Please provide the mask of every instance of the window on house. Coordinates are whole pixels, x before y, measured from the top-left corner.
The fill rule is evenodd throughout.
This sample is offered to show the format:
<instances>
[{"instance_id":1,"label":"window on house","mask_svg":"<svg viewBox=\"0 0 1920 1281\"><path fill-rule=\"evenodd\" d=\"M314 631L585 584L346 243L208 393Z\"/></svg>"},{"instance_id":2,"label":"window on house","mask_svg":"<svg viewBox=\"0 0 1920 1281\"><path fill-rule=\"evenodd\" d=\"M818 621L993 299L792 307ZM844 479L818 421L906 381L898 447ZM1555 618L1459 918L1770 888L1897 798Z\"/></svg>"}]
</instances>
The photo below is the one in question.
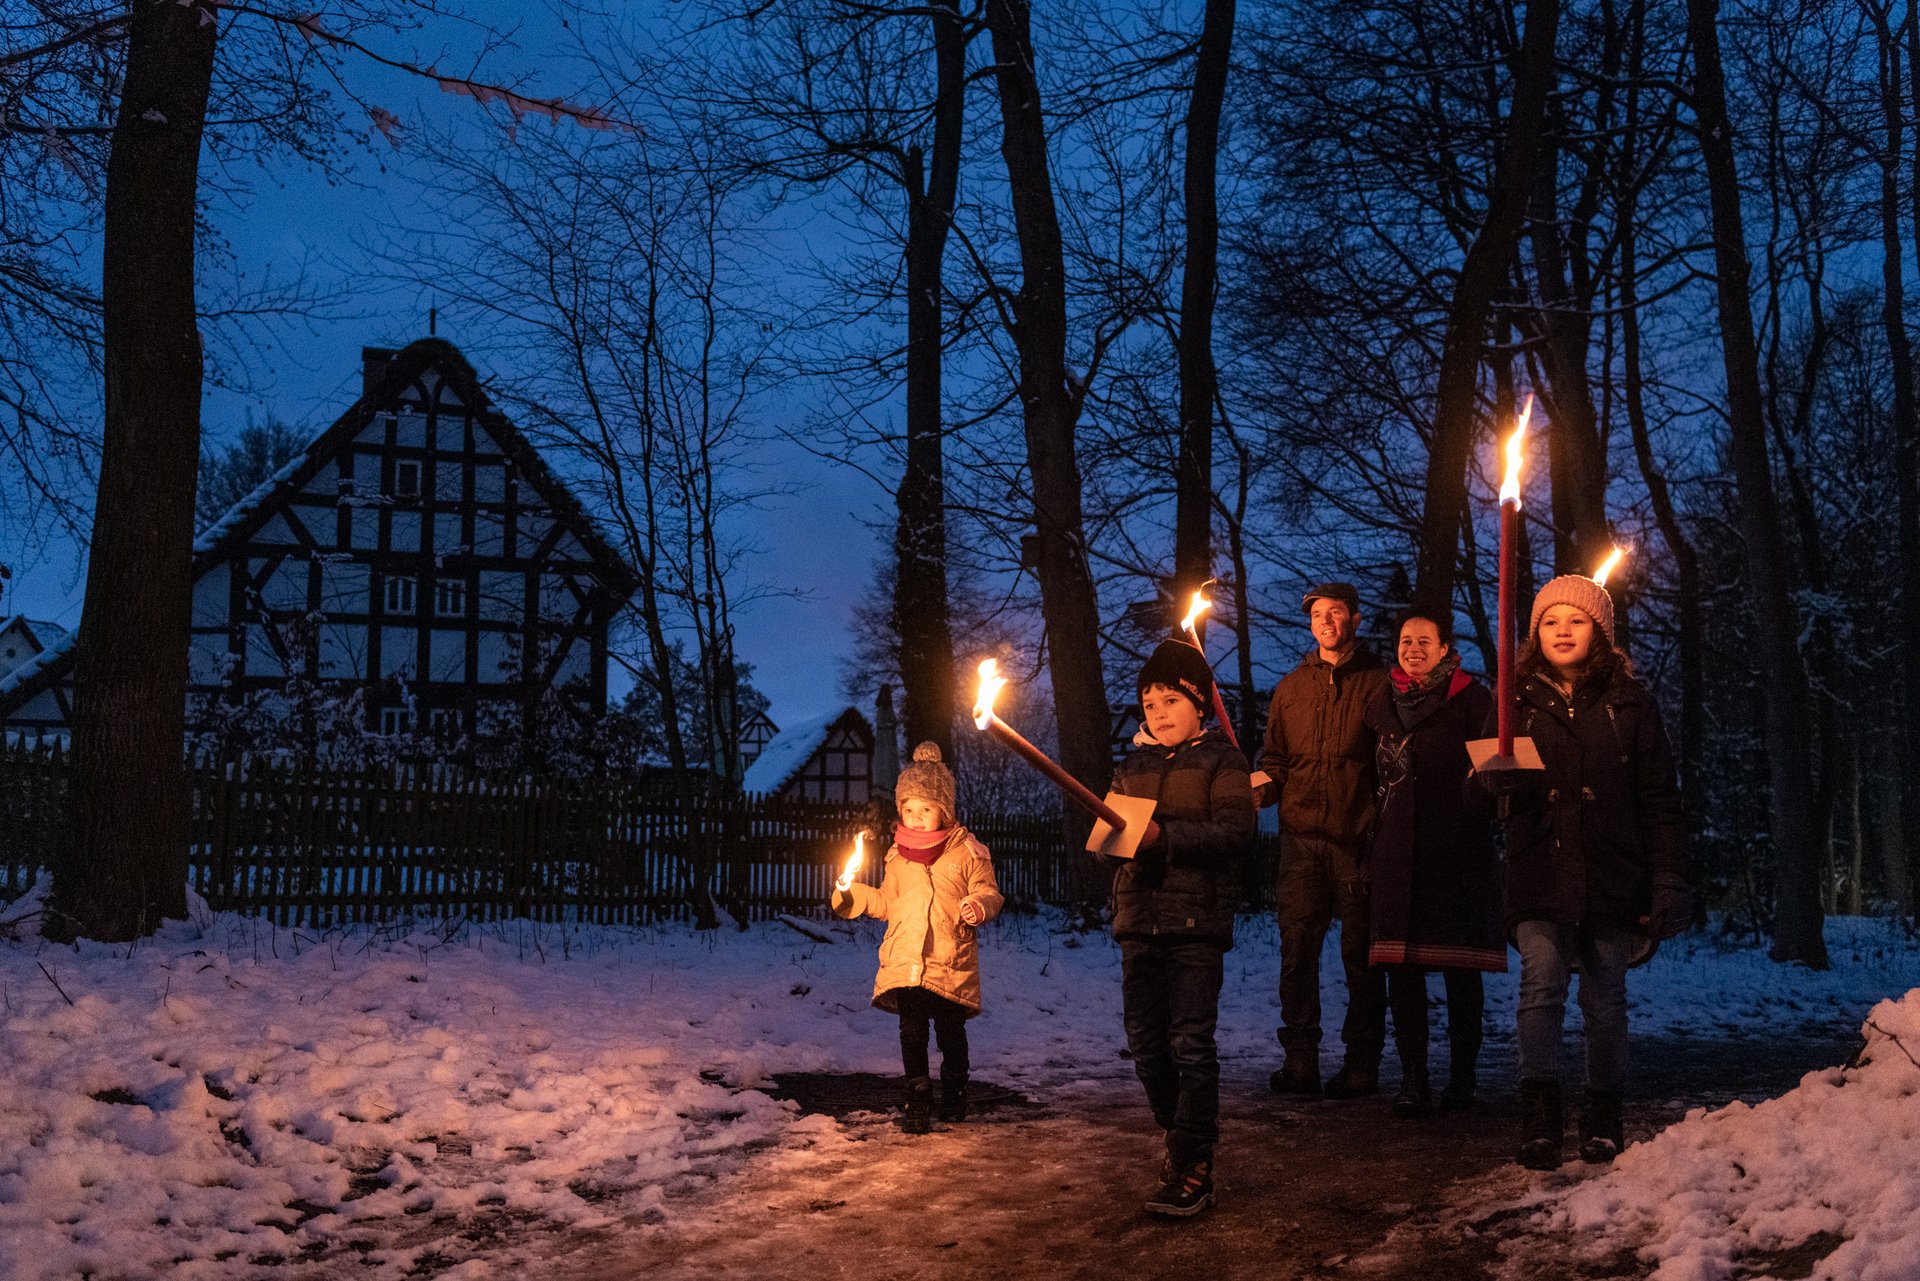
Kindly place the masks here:
<instances>
[{"instance_id":1,"label":"window on house","mask_svg":"<svg viewBox=\"0 0 1920 1281\"><path fill-rule=\"evenodd\" d=\"M435 592L435 612L439 617L465 617L467 613L467 598L465 581L456 579L441 579L436 581Z\"/></svg>"},{"instance_id":2,"label":"window on house","mask_svg":"<svg viewBox=\"0 0 1920 1281\"><path fill-rule=\"evenodd\" d=\"M393 494L398 497L418 497L421 492L421 463L417 460L398 460L394 465Z\"/></svg>"},{"instance_id":3,"label":"window on house","mask_svg":"<svg viewBox=\"0 0 1920 1281\"><path fill-rule=\"evenodd\" d=\"M416 582L412 577L388 577L385 582L385 609L388 614L406 614L414 612L416 605Z\"/></svg>"},{"instance_id":4,"label":"window on house","mask_svg":"<svg viewBox=\"0 0 1920 1281\"><path fill-rule=\"evenodd\" d=\"M435 735L445 737L455 737L464 731L464 719L462 711L457 708L434 708L429 711L429 725Z\"/></svg>"},{"instance_id":5,"label":"window on house","mask_svg":"<svg viewBox=\"0 0 1920 1281\"><path fill-rule=\"evenodd\" d=\"M384 735L400 735L410 733L413 727L413 713L405 707L386 707L380 711L380 732Z\"/></svg>"}]
</instances>

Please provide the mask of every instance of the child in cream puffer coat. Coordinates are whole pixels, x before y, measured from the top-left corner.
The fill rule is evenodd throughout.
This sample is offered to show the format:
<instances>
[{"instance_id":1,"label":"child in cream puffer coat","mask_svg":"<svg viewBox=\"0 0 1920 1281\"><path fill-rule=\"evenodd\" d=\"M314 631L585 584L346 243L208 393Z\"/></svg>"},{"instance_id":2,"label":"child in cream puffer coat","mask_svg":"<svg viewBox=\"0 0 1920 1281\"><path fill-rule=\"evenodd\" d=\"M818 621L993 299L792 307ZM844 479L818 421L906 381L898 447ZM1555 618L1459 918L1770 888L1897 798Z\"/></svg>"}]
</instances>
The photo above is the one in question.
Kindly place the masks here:
<instances>
[{"instance_id":1,"label":"child in cream puffer coat","mask_svg":"<svg viewBox=\"0 0 1920 1281\"><path fill-rule=\"evenodd\" d=\"M928 1048L930 1022L942 1053L940 1120L964 1120L970 1059L965 1021L981 1011L981 995L976 928L997 915L1003 903L986 847L956 821L954 776L942 763L937 744L920 743L896 784L895 797L900 816L886 858L882 883L877 889L857 882L834 890L831 909L844 919L867 915L887 922L872 999L876 1007L898 1015L903 1066L907 1077L905 1130L925 1134L934 1115Z\"/></svg>"}]
</instances>

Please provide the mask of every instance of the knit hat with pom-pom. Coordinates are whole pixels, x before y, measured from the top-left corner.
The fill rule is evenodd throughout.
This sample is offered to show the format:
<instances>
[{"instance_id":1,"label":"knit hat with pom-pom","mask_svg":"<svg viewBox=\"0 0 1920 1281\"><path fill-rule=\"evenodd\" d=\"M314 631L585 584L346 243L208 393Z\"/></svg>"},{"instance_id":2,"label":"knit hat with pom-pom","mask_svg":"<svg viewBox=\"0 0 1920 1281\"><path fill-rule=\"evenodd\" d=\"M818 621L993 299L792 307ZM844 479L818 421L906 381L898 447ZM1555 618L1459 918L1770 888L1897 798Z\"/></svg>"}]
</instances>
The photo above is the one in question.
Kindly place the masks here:
<instances>
[{"instance_id":1,"label":"knit hat with pom-pom","mask_svg":"<svg viewBox=\"0 0 1920 1281\"><path fill-rule=\"evenodd\" d=\"M1591 618L1610 644L1614 643L1614 604L1606 589L1592 578L1577 574L1565 574L1551 580L1538 593L1532 607L1528 636L1536 634L1545 612L1555 605L1569 605L1582 611Z\"/></svg>"},{"instance_id":2,"label":"knit hat with pom-pom","mask_svg":"<svg viewBox=\"0 0 1920 1281\"><path fill-rule=\"evenodd\" d=\"M940 748L936 743L927 740L914 748L911 763L901 770L894 790L896 804L903 805L908 799L919 799L938 807L944 816L946 825L951 825L956 819L956 785L953 773L943 764Z\"/></svg>"}]
</instances>

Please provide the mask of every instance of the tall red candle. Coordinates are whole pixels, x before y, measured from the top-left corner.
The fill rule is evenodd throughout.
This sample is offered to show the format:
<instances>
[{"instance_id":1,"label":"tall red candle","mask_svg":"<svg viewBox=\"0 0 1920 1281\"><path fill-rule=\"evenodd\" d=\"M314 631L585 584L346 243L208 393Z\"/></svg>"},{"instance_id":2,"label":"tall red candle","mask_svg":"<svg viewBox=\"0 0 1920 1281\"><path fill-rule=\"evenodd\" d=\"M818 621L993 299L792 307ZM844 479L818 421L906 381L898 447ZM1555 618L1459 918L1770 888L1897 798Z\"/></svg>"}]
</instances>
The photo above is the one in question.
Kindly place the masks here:
<instances>
[{"instance_id":1,"label":"tall red candle","mask_svg":"<svg viewBox=\"0 0 1920 1281\"><path fill-rule=\"evenodd\" d=\"M1514 652L1517 628L1515 559L1517 550L1521 504L1520 480L1524 455L1525 435L1531 412L1532 395L1523 404L1516 427L1505 444L1506 468L1500 494L1500 525L1496 694L1497 698L1497 748L1499 756L1511 761L1514 753Z\"/></svg>"},{"instance_id":2,"label":"tall red candle","mask_svg":"<svg viewBox=\"0 0 1920 1281\"><path fill-rule=\"evenodd\" d=\"M1515 636L1515 574L1513 565L1520 504L1515 501L1501 503L1498 600L1497 677L1497 722L1498 752L1501 757L1511 759L1513 755L1513 723L1514 701L1513 678Z\"/></svg>"}]
</instances>

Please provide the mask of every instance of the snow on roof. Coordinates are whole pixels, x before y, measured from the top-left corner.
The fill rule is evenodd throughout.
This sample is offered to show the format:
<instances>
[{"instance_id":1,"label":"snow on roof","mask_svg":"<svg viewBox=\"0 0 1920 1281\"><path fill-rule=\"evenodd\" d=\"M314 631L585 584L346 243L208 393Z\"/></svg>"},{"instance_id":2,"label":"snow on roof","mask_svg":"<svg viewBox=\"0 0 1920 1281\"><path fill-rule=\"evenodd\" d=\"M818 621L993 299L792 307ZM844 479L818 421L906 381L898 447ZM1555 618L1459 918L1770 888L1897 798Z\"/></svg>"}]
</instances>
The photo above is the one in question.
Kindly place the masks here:
<instances>
[{"instance_id":1,"label":"snow on roof","mask_svg":"<svg viewBox=\"0 0 1920 1281\"><path fill-rule=\"evenodd\" d=\"M67 629L51 620L36 619L30 618L23 614L17 614L0 621L0 635L17 625L23 626L43 646L50 643L67 634Z\"/></svg>"},{"instance_id":2,"label":"snow on roof","mask_svg":"<svg viewBox=\"0 0 1920 1281\"><path fill-rule=\"evenodd\" d=\"M57 637L50 638L43 649L18 666L0 675L0 697L4 697L25 684L32 676L57 661L71 650L75 636L62 630Z\"/></svg>"},{"instance_id":3,"label":"snow on roof","mask_svg":"<svg viewBox=\"0 0 1920 1281\"><path fill-rule=\"evenodd\" d=\"M298 470L307 459L316 439L291 457L282 467L243 498L197 536L193 546L193 553L197 556L212 551L229 530L241 523Z\"/></svg>"},{"instance_id":4,"label":"snow on roof","mask_svg":"<svg viewBox=\"0 0 1920 1281\"><path fill-rule=\"evenodd\" d=\"M743 778L742 789L749 793L772 794L781 791L824 744L833 726L855 708L842 707L824 715L795 725L778 733L768 741Z\"/></svg>"}]
</instances>

